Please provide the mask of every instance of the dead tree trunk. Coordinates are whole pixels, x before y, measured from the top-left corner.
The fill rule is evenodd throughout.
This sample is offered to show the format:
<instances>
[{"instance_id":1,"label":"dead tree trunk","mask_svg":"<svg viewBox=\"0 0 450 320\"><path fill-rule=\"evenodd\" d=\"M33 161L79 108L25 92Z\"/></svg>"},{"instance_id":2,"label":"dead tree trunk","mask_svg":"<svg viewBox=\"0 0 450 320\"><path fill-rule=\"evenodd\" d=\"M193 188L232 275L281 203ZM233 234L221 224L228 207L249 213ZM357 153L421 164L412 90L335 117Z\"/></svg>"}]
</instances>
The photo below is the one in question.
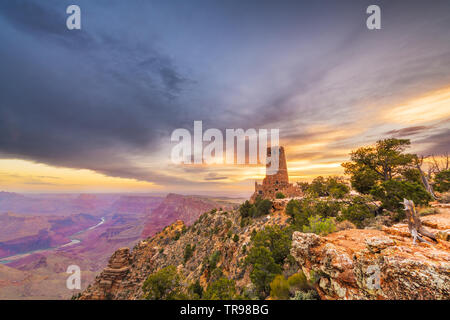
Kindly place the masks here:
<instances>
[{"instance_id":1,"label":"dead tree trunk","mask_svg":"<svg viewBox=\"0 0 450 320\"><path fill-rule=\"evenodd\" d=\"M428 179L425 174L422 170L421 168L421 164L423 161L423 156L421 160L417 160L416 164L416 168L417 168L420 174L422 182L424 185L427 191L435 201L437 198L431 185L428 180Z\"/></svg>"},{"instance_id":2,"label":"dead tree trunk","mask_svg":"<svg viewBox=\"0 0 450 320\"><path fill-rule=\"evenodd\" d=\"M411 200L404 199L403 204L405 207L406 214L408 222L408 228L413 238L413 243L415 244L417 240L430 244L431 243L424 239L419 235L425 236L431 239L436 242L437 242L435 235L430 232L423 227L420 219L419 215L416 210L413 201Z\"/></svg>"}]
</instances>

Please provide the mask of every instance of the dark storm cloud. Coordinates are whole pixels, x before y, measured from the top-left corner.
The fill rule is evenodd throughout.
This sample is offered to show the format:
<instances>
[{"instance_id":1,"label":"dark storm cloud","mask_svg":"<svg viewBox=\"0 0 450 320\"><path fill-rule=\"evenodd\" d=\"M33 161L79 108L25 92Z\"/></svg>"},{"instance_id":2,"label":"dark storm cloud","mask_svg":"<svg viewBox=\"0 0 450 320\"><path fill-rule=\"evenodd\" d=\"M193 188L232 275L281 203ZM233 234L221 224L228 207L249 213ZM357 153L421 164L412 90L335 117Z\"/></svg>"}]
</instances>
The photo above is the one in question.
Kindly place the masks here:
<instances>
[{"instance_id":1,"label":"dark storm cloud","mask_svg":"<svg viewBox=\"0 0 450 320\"><path fill-rule=\"evenodd\" d=\"M139 159L149 156L167 161L168 155L157 153L169 144L171 130L182 127L192 129L193 120L204 120L204 128L280 128L283 141L313 139L333 132L333 127L345 127L359 120L361 105L389 105L412 93L426 91L449 81L450 50L448 46L448 2L408 1L408 11L400 4L382 0L384 30L370 33L365 27L365 9L370 1L260 1L145 1L77 0L82 10L82 30L70 31L65 27L66 8L72 1L9 0L0 2L0 157L26 159L58 166L91 169L111 176L139 179L165 184L190 184L183 178L165 174L161 167L148 165ZM310 132L305 129L310 123L327 124L322 132ZM224 180L229 174L205 175L205 181Z\"/></svg>"},{"instance_id":2,"label":"dark storm cloud","mask_svg":"<svg viewBox=\"0 0 450 320\"><path fill-rule=\"evenodd\" d=\"M183 113L179 111L180 107L173 98L180 92L187 78L179 73L171 59L155 49L151 42L140 45L120 35L108 34L101 30L91 35L92 30L69 32L65 27L65 6L41 1L15 1L0 3L0 14L6 23L0 36L5 42L0 55L1 67L0 81L2 92L0 99L0 154L5 158L22 158L59 166L91 169L109 175L150 181L182 183L184 179L170 178L163 174L139 168L129 160L135 155L151 154L157 147L163 137L167 137L171 127L177 127ZM13 45L19 40L8 37L7 32L17 32L16 36L24 37L19 42L21 46Z\"/></svg>"},{"instance_id":3,"label":"dark storm cloud","mask_svg":"<svg viewBox=\"0 0 450 320\"><path fill-rule=\"evenodd\" d=\"M393 135L398 137L415 135L421 133L425 132L433 128L433 126L410 126L412 127L408 127L400 129L391 130L386 132L385 135Z\"/></svg>"},{"instance_id":4,"label":"dark storm cloud","mask_svg":"<svg viewBox=\"0 0 450 320\"><path fill-rule=\"evenodd\" d=\"M434 155L438 156L441 155L448 154L450 149L450 129L445 129L435 134L423 139L417 141L415 142L429 144L431 145L421 152L421 154L426 156L430 155Z\"/></svg>"}]
</instances>

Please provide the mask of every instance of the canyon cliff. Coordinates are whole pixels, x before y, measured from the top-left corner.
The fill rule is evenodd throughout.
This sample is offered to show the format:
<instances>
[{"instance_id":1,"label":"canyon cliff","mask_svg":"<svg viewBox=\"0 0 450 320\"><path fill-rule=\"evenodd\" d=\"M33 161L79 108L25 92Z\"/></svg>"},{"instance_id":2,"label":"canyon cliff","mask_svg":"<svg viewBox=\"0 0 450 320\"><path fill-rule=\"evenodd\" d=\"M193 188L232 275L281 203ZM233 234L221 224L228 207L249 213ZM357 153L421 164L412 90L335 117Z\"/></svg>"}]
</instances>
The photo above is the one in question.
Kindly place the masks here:
<instances>
[{"instance_id":1,"label":"canyon cliff","mask_svg":"<svg viewBox=\"0 0 450 320\"><path fill-rule=\"evenodd\" d=\"M423 223L432 232L438 235L438 244L413 244L405 224L397 224L390 227L383 226L380 230L362 229L349 229L336 232L324 237L311 233L293 232L291 254L295 258L295 263L284 269L283 274L292 274L301 270L314 285L321 299L450 299L450 244L448 240L450 221L449 209L440 209L440 213L424 217ZM142 288L144 282L152 273L170 265L174 265L187 282L199 279L202 287L208 287L211 276L206 265L209 257L216 252L221 252L217 264L225 276L235 281L237 290L241 293L251 288L250 271L252 266L245 266L245 248L250 245L252 234L271 225L283 227L289 225L289 218L285 213L285 200L274 200L272 214L253 219L249 225L241 226L239 210L227 211L213 210L204 214L188 228L180 219L155 235L139 242L133 249L121 248L112 255L108 265L79 297L79 299L143 299L145 295ZM183 257L186 245L195 245L195 249L191 258L186 261ZM238 235L235 239L229 235Z\"/></svg>"}]
</instances>

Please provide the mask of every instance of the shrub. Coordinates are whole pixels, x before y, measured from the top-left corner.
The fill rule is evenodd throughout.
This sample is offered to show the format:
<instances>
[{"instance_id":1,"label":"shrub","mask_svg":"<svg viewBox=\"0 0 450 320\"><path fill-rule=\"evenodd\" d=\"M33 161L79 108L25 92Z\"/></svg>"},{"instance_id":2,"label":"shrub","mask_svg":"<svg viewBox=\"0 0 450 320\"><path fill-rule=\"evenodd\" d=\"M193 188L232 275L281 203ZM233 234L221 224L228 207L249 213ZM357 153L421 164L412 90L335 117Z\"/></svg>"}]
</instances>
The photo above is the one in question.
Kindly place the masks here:
<instances>
[{"instance_id":1,"label":"shrub","mask_svg":"<svg viewBox=\"0 0 450 320\"><path fill-rule=\"evenodd\" d=\"M195 250L196 245L192 246L190 245L192 244L188 244L185 246L184 253L184 262L186 263L192 256Z\"/></svg>"},{"instance_id":2,"label":"shrub","mask_svg":"<svg viewBox=\"0 0 450 320\"><path fill-rule=\"evenodd\" d=\"M404 219L405 215L401 202L405 198L413 201L416 206L421 205L428 205L428 203L431 199L431 197L421 184L413 182L392 180L388 180L377 186L372 189L371 192L375 199L382 201L382 205L385 209L397 212L396 220Z\"/></svg>"},{"instance_id":3,"label":"shrub","mask_svg":"<svg viewBox=\"0 0 450 320\"><path fill-rule=\"evenodd\" d=\"M290 299L289 298L289 286L288 282L283 275L277 275L270 284L270 296L275 299L284 300Z\"/></svg>"},{"instance_id":4,"label":"shrub","mask_svg":"<svg viewBox=\"0 0 450 320\"><path fill-rule=\"evenodd\" d=\"M272 203L270 200L266 199L258 199L255 201L256 213L256 214L252 215L257 217L269 214L272 207Z\"/></svg>"},{"instance_id":5,"label":"shrub","mask_svg":"<svg viewBox=\"0 0 450 320\"><path fill-rule=\"evenodd\" d=\"M248 200L243 203L239 208L239 210L241 218L241 225L243 220L243 219L251 217L258 217L260 216L269 214L272 206L272 202L270 200L266 199L262 199L259 197L257 197L254 204L251 204Z\"/></svg>"},{"instance_id":6,"label":"shrub","mask_svg":"<svg viewBox=\"0 0 450 320\"><path fill-rule=\"evenodd\" d=\"M351 222L347 220L343 220L343 221L337 223L336 226L336 231L339 231L351 229L356 229L357 227Z\"/></svg>"},{"instance_id":7,"label":"shrub","mask_svg":"<svg viewBox=\"0 0 450 320\"><path fill-rule=\"evenodd\" d=\"M331 196L338 199L342 198L349 193L350 189L349 188L342 177L330 177L326 178L319 176L312 181L307 190L307 194L308 193L315 196L323 197L327 196Z\"/></svg>"},{"instance_id":8,"label":"shrub","mask_svg":"<svg viewBox=\"0 0 450 320\"><path fill-rule=\"evenodd\" d=\"M310 291L297 291L294 296L291 300L319 300L319 297L316 291L312 290L308 290Z\"/></svg>"},{"instance_id":9,"label":"shrub","mask_svg":"<svg viewBox=\"0 0 450 320\"><path fill-rule=\"evenodd\" d=\"M291 292L295 292L299 290L306 290L310 288L310 286L307 279L305 275L302 271L290 276L287 280L288 284L289 284L289 288Z\"/></svg>"},{"instance_id":10,"label":"shrub","mask_svg":"<svg viewBox=\"0 0 450 320\"><path fill-rule=\"evenodd\" d=\"M178 231L176 231L174 236L173 239L174 240L176 241L179 240L179 239L181 235L182 234Z\"/></svg>"},{"instance_id":11,"label":"shrub","mask_svg":"<svg viewBox=\"0 0 450 320\"><path fill-rule=\"evenodd\" d=\"M450 170L443 170L435 175L434 180L434 187L436 191L443 192L441 193L446 192L450 190Z\"/></svg>"},{"instance_id":12,"label":"shrub","mask_svg":"<svg viewBox=\"0 0 450 320\"><path fill-rule=\"evenodd\" d=\"M277 275L274 279L270 284L270 296L275 299L285 300L289 298L290 295L295 293L299 291L303 291L310 290L311 288L303 272L298 273L291 276L287 279L282 275Z\"/></svg>"},{"instance_id":13,"label":"shrub","mask_svg":"<svg viewBox=\"0 0 450 320\"><path fill-rule=\"evenodd\" d=\"M287 215L288 215L292 218L294 218L296 214L298 214L300 210L300 203L299 201L295 199L292 199L287 203L285 211Z\"/></svg>"},{"instance_id":14,"label":"shrub","mask_svg":"<svg viewBox=\"0 0 450 320\"><path fill-rule=\"evenodd\" d=\"M244 218L241 218L240 225L241 229L242 228L246 226L250 223L250 218L248 217Z\"/></svg>"},{"instance_id":15,"label":"shrub","mask_svg":"<svg viewBox=\"0 0 450 320\"><path fill-rule=\"evenodd\" d=\"M204 293L203 287L200 284L199 280L196 280L196 281L190 284L188 288L188 292L190 293L191 299L198 300L196 299L201 299Z\"/></svg>"},{"instance_id":16,"label":"shrub","mask_svg":"<svg viewBox=\"0 0 450 320\"><path fill-rule=\"evenodd\" d=\"M215 269L219 260L221 256L221 251L217 250L209 257L208 263L210 270L211 270Z\"/></svg>"},{"instance_id":17,"label":"shrub","mask_svg":"<svg viewBox=\"0 0 450 320\"><path fill-rule=\"evenodd\" d=\"M313 233L324 236L335 231L336 227L333 219L331 218L320 218L322 217L316 215L309 218L308 217L309 225L307 225L303 226L303 232L308 233Z\"/></svg>"},{"instance_id":18,"label":"shrub","mask_svg":"<svg viewBox=\"0 0 450 320\"><path fill-rule=\"evenodd\" d=\"M239 208L239 210L241 218L251 217L251 210L253 206L247 199Z\"/></svg>"},{"instance_id":19,"label":"shrub","mask_svg":"<svg viewBox=\"0 0 450 320\"><path fill-rule=\"evenodd\" d=\"M175 266L170 265L150 275L146 280L143 285L143 289L146 299L153 300L172 300L185 299L186 297L182 293L182 289L181 278L178 274Z\"/></svg>"},{"instance_id":20,"label":"shrub","mask_svg":"<svg viewBox=\"0 0 450 320\"><path fill-rule=\"evenodd\" d=\"M275 196L276 196L276 199L284 199L286 196L281 192L277 192Z\"/></svg>"},{"instance_id":21,"label":"shrub","mask_svg":"<svg viewBox=\"0 0 450 320\"><path fill-rule=\"evenodd\" d=\"M288 229L282 229L276 225L274 226L268 226L264 229L256 233L252 239L253 247L263 247L267 248L270 252L276 264L282 264L285 259L290 252L291 242L291 238Z\"/></svg>"},{"instance_id":22,"label":"shrub","mask_svg":"<svg viewBox=\"0 0 450 320\"><path fill-rule=\"evenodd\" d=\"M439 202L444 203L449 203L450 201L450 192L446 192L442 194L439 200Z\"/></svg>"},{"instance_id":23,"label":"shrub","mask_svg":"<svg viewBox=\"0 0 450 320\"><path fill-rule=\"evenodd\" d=\"M365 203L363 199L359 197L355 197L352 203L346 207L342 209L341 216L340 218L351 222L357 226L358 228L362 228L365 224L365 220L374 217L373 209L369 205Z\"/></svg>"},{"instance_id":24,"label":"shrub","mask_svg":"<svg viewBox=\"0 0 450 320\"><path fill-rule=\"evenodd\" d=\"M261 298L265 298L270 291L270 283L272 282L276 275L281 273L281 267L277 264L275 262L270 251L267 248L259 246L261 247L252 247L246 259L246 264L252 265L253 268L250 274L250 278L252 282L255 286L257 292Z\"/></svg>"},{"instance_id":25,"label":"shrub","mask_svg":"<svg viewBox=\"0 0 450 320\"><path fill-rule=\"evenodd\" d=\"M307 190L309 194L315 195L320 197L327 196L328 196L327 187L326 182L324 177L320 176L314 179L309 186L308 190Z\"/></svg>"},{"instance_id":26,"label":"shrub","mask_svg":"<svg viewBox=\"0 0 450 320\"><path fill-rule=\"evenodd\" d=\"M436 209L437 208L430 207L426 207L424 208L420 208L418 211L419 214L423 216L434 214L438 213Z\"/></svg>"},{"instance_id":27,"label":"shrub","mask_svg":"<svg viewBox=\"0 0 450 320\"><path fill-rule=\"evenodd\" d=\"M236 233L233 237L233 240L236 244L239 240L239 237Z\"/></svg>"},{"instance_id":28,"label":"shrub","mask_svg":"<svg viewBox=\"0 0 450 320\"><path fill-rule=\"evenodd\" d=\"M229 300L236 299L237 297L234 280L231 280L224 277L221 277L210 284L204 294L204 300Z\"/></svg>"},{"instance_id":29,"label":"shrub","mask_svg":"<svg viewBox=\"0 0 450 320\"><path fill-rule=\"evenodd\" d=\"M342 199L343 198L349 193L350 189L344 181L343 178L335 177L329 177L327 180L327 193L334 198L338 199Z\"/></svg>"}]
</instances>

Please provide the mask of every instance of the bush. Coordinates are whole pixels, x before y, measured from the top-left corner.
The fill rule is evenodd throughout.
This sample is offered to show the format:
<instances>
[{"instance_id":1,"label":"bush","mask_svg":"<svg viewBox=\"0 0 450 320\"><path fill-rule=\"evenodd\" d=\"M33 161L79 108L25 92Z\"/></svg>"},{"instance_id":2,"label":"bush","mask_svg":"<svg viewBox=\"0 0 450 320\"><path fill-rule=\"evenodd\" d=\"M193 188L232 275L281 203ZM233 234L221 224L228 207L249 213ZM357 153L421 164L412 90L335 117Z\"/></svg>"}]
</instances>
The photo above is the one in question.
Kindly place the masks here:
<instances>
[{"instance_id":1,"label":"bush","mask_svg":"<svg viewBox=\"0 0 450 320\"><path fill-rule=\"evenodd\" d=\"M435 175L434 180L434 187L436 191L443 192L441 193L446 192L450 190L450 170L443 170Z\"/></svg>"},{"instance_id":2,"label":"bush","mask_svg":"<svg viewBox=\"0 0 450 320\"><path fill-rule=\"evenodd\" d=\"M353 202L346 207L342 209L340 219L347 220L353 223L359 228L361 228L365 226L366 219L374 218L374 209L370 205L366 203L362 197L354 197Z\"/></svg>"},{"instance_id":3,"label":"bush","mask_svg":"<svg viewBox=\"0 0 450 320\"><path fill-rule=\"evenodd\" d=\"M320 176L314 179L309 186L307 192L310 194L321 197L328 196L326 181L324 177Z\"/></svg>"},{"instance_id":4,"label":"bush","mask_svg":"<svg viewBox=\"0 0 450 320\"><path fill-rule=\"evenodd\" d=\"M262 199L259 197L257 197L254 204L251 204L248 200L243 203L239 208L239 210L241 218L241 226L242 224L243 219L245 219L251 217L257 217L269 214L272 207L272 203L270 200L266 199Z\"/></svg>"},{"instance_id":5,"label":"bush","mask_svg":"<svg viewBox=\"0 0 450 320\"><path fill-rule=\"evenodd\" d=\"M288 215L292 218L295 218L295 215L299 213L300 211L300 203L299 201L295 199L292 199L287 203L285 211L287 215Z\"/></svg>"},{"instance_id":6,"label":"bush","mask_svg":"<svg viewBox=\"0 0 450 320\"><path fill-rule=\"evenodd\" d=\"M192 244L187 244L184 250L184 263L186 263L192 256L195 250L196 245L192 246L190 245Z\"/></svg>"},{"instance_id":7,"label":"bush","mask_svg":"<svg viewBox=\"0 0 450 320\"><path fill-rule=\"evenodd\" d=\"M308 217L309 225L307 225L303 226L303 232L308 233L313 233L324 236L335 231L336 229L335 222L334 224L334 219L330 218L320 218L322 217L316 215L309 218Z\"/></svg>"},{"instance_id":8,"label":"bush","mask_svg":"<svg viewBox=\"0 0 450 320\"><path fill-rule=\"evenodd\" d=\"M271 290L270 292L270 296L275 299L283 300L287 300L291 294L293 294L299 291L303 291L310 290L311 288L303 272L298 273L293 275L286 280L283 275L277 275L271 283L270 286Z\"/></svg>"},{"instance_id":9,"label":"bush","mask_svg":"<svg viewBox=\"0 0 450 320\"><path fill-rule=\"evenodd\" d=\"M253 268L250 274L250 278L252 282L255 286L256 291L261 298L265 298L269 294L270 290L270 283L272 282L276 275L281 273L281 267L277 264L275 262L270 251L264 247L252 247L246 259L246 264L252 265Z\"/></svg>"},{"instance_id":10,"label":"bush","mask_svg":"<svg viewBox=\"0 0 450 320\"><path fill-rule=\"evenodd\" d=\"M310 291L297 291L294 296L291 300L319 300L319 297L316 291L312 290L308 290Z\"/></svg>"},{"instance_id":11,"label":"bush","mask_svg":"<svg viewBox=\"0 0 450 320\"><path fill-rule=\"evenodd\" d=\"M405 218L405 214L402 203L404 198L412 200L416 206L421 205L428 205L428 203L431 199L431 197L422 185L414 182L391 180L383 182L381 185L375 187L371 190L371 194L377 199L381 201L383 208L392 211L397 212L396 220L401 220Z\"/></svg>"},{"instance_id":12,"label":"bush","mask_svg":"<svg viewBox=\"0 0 450 320\"><path fill-rule=\"evenodd\" d=\"M208 287L204 295L204 300L229 300L236 299L237 297L234 280L232 280L222 277L217 280L212 282Z\"/></svg>"},{"instance_id":13,"label":"bush","mask_svg":"<svg viewBox=\"0 0 450 320\"><path fill-rule=\"evenodd\" d=\"M301 230L303 229L303 226L308 225L309 221L307 220L312 216L318 215L324 218L330 217L334 217L338 216L340 209L341 211L342 204L337 201L324 199L326 200L306 198L300 201L296 200L290 200L286 208L286 213L293 217L293 223L296 229Z\"/></svg>"},{"instance_id":14,"label":"bush","mask_svg":"<svg viewBox=\"0 0 450 320\"><path fill-rule=\"evenodd\" d=\"M176 231L174 236L173 239L174 240L176 241L179 240L179 239L181 235L180 231Z\"/></svg>"},{"instance_id":15,"label":"bush","mask_svg":"<svg viewBox=\"0 0 450 320\"><path fill-rule=\"evenodd\" d=\"M182 289L181 278L178 274L175 266L170 265L150 275L146 280L143 285L143 289L146 299L153 300L173 300L186 299L186 295L182 294Z\"/></svg>"},{"instance_id":16,"label":"bush","mask_svg":"<svg viewBox=\"0 0 450 320\"><path fill-rule=\"evenodd\" d=\"M266 199L256 199L255 204L256 210L256 214L253 215L257 217L269 214L272 207L272 203L270 200Z\"/></svg>"},{"instance_id":17,"label":"bush","mask_svg":"<svg viewBox=\"0 0 450 320\"><path fill-rule=\"evenodd\" d=\"M438 213L439 212L435 209L437 208L430 207L426 207L424 208L420 208L418 209L418 213L423 216L430 215Z\"/></svg>"},{"instance_id":18,"label":"bush","mask_svg":"<svg viewBox=\"0 0 450 320\"><path fill-rule=\"evenodd\" d=\"M276 264L282 264L285 259L290 252L291 243L291 239L290 234L288 229L282 229L276 225L274 226L268 226L264 229L256 233L252 239L253 247L263 247L267 248L270 252Z\"/></svg>"},{"instance_id":19,"label":"bush","mask_svg":"<svg viewBox=\"0 0 450 320\"><path fill-rule=\"evenodd\" d=\"M217 267L217 264L221 256L221 251L217 250L210 256L208 261L208 265L211 271Z\"/></svg>"},{"instance_id":20,"label":"bush","mask_svg":"<svg viewBox=\"0 0 450 320\"><path fill-rule=\"evenodd\" d=\"M286 196L281 192L277 192L275 196L277 200L278 199L284 199Z\"/></svg>"},{"instance_id":21,"label":"bush","mask_svg":"<svg viewBox=\"0 0 450 320\"><path fill-rule=\"evenodd\" d=\"M329 177L325 179L321 175L312 181L308 188L307 193L312 194L310 195L322 197L331 196L334 198L340 199L349 193L350 189L344 181L344 179L340 177Z\"/></svg>"},{"instance_id":22,"label":"bush","mask_svg":"<svg viewBox=\"0 0 450 320\"><path fill-rule=\"evenodd\" d=\"M275 299L281 300L285 300L289 299L289 286L288 282L283 275L277 275L274 279L270 284L270 296Z\"/></svg>"},{"instance_id":23,"label":"bush","mask_svg":"<svg viewBox=\"0 0 450 320\"><path fill-rule=\"evenodd\" d=\"M241 228L243 228L249 224L250 222L251 221L249 217L245 217L247 218L241 218L240 225Z\"/></svg>"},{"instance_id":24,"label":"bush","mask_svg":"<svg viewBox=\"0 0 450 320\"><path fill-rule=\"evenodd\" d=\"M302 271L299 272L289 277L287 281L291 292L295 292L299 290L306 290L310 288L310 286L307 279L305 275Z\"/></svg>"},{"instance_id":25,"label":"bush","mask_svg":"<svg viewBox=\"0 0 450 320\"><path fill-rule=\"evenodd\" d=\"M190 294L190 298L194 300L196 300L201 299L204 293L203 287L200 284L199 280L194 281L196 282L190 283L192 284L188 287L188 291Z\"/></svg>"},{"instance_id":26,"label":"bush","mask_svg":"<svg viewBox=\"0 0 450 320\"><path fill-rule=\"evenodd\" d=\"M343 221L337 223L336 226L336 231L339 231L351 229L356 229L357 227L351 222L347 220L343 220Z\"/></svg>"},{"instance_id":27,"label":"bush","mask_svg":"<svg viewBox=\"0 0 450 320\"><path fill-rule=\"evenodd\" d=\"M239 240L239 237L236 233L233 237L233 240L236 244Z\"/></svg>"},{"instance_id":28,"label":"bush","mask_svg":"<svg viewBox=\"0 0 450 320\"><path fill-rule=\"evenodd\" d=\"M254 207L247 199L239 208L239 210L241 218L251 217L251 213L252 207Z\"/></svg>"}]
</instances>

